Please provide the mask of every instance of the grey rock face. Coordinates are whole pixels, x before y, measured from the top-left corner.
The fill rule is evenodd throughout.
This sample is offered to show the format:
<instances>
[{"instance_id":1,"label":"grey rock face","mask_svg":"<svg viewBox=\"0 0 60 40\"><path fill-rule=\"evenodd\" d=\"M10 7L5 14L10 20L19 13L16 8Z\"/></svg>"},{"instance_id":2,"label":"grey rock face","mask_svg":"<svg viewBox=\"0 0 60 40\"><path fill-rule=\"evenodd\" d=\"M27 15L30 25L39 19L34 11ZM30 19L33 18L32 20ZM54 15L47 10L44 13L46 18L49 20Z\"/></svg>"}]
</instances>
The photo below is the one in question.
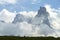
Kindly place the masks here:
<instances>
[{"instance_id":1,"label":"grey rock face","mask_svg":"<svg viewBox=\"0 0 60 40\"><path fill-rule=\"evenodd\" d=\"M47 34L55 32L56 34L55 30L51 25L49 21L49 13L47 12L45 7L40 7L40 9L38 11L37 16L36 14L35 18L32 19L32 23L33 25L37 25L37 27L38 27L43 31L39 32L41 31L38 32L46 35L47 35ZM46 32L46 33L45 34L45 32Z\"/></svg>"},{"instance_id":2,"label":"grey rock face","mask_svg":"<svg viewBox=\"0 0 60 40\"><path fill-rule=\"evenodd\" d=\"M22 22L24 20L24 16L20 14L17 14L15 18L14 19L13 23Z\"/></svg>"},{"instance_id":3,"label":"grey rock face","mask_svg":"<svg viewBox=\"0 0 60 40\"><path fill-rule=\"evenodd\" d=\"M14 19L13 23L19 23L25 21L29 23L31 22L31 18L29 17L24 16L20 14L19 15L18 13Z\"/></svg>"},{"instance_id":4,"label":"grey rock face","mask_svg":"<svg viewBox=\"0 0 60 40\"><path fill-rule=\"evenodd\" d=\"M45 7L40 7L39 11L38 9L38 15L37 13L36 17L42 17L43 18L42 21L43 19L43 24L45 24L49 26L51 29L52 27L50 25L48 17L49 15L49 13L47 12Z\"/></svg>"},{"instance_id":5,"label":"grey rock face","mask_svg":"<svg viewBox=\"0 0 60 40\"><path fill-rule=\"evenodd\" d=\"M45 7L40 7L39 11L38 9L38 14L35 16L38 17L44 16L47 17L49 16L49 13L47 12Z\"/></svg>"}]
</instances>

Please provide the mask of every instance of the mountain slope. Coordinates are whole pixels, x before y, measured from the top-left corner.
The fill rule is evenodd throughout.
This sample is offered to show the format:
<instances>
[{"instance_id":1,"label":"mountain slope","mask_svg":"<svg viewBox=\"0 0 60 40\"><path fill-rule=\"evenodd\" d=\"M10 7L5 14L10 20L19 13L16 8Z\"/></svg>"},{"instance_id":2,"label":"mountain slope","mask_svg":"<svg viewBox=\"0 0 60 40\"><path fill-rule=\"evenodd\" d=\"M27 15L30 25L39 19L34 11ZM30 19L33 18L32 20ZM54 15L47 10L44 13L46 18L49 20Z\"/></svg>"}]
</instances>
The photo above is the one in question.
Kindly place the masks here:
<instances>
[{"instance_id":1,"label":"mountain slope","mask_svg":"<svg viewBox=\"0 0 60 40\"><path fill-rule=\"evenodd\" d=\"M39 8L38 13L35 17L37 20L41 22L42 20L43 22L41 23L48 25L51 29L50 23L48 17L49 17L49 13L47 12L45 7L40 7L40 10ZM35 20L35 19L34 18L34 20Z\"/></svg>"},{"instance_id":2,"label":"mountain slope","mask_svg":"<svg viewBox=\"0 0 60 40\"><path fill-rule=\"evenodd\" d=\"M31 22L31 17L25 16L21 14L16 14L16 17L15 17L13 22L11 23L20 23L25 21L29 23Z\"/></svg>"},{"instance_id":3,"label":"mountain slope","mask_svg":"<svg viewBox=\"0 0 60 40\"><path fill-rule=\"evenodd\" d=\"M38 9L38 13L32 20L32 24L40 28L41 30L41 32L39 33L47 35L51 33L52 35L53 32L56 33L55 30L51 25L49 21L49 13L47 12L45 7L40 7L39 11Z\"/></svg>"}]
</instances>

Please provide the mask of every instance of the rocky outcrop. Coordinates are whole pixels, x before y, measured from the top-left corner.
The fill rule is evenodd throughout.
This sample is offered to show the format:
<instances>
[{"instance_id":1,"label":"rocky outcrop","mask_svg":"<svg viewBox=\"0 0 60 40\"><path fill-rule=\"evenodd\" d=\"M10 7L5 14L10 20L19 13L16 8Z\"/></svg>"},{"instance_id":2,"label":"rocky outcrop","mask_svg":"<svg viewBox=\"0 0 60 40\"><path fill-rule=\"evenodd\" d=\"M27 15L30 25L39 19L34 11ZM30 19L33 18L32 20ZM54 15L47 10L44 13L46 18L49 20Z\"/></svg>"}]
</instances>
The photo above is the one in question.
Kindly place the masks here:
<instances>
[{"instance_id":1,"label":"rocky outcrop","mask_svg":"<svg viewBox=\"0 0 60 40\"><path fill-rule=\"evenodd\" d=\"M17 14L16 17L15 17L13 22L11 23L19 23L25 21L29 23L31 23L31 18L29 17L24 16L20 14Z\"/></svg>"}]
</instances>

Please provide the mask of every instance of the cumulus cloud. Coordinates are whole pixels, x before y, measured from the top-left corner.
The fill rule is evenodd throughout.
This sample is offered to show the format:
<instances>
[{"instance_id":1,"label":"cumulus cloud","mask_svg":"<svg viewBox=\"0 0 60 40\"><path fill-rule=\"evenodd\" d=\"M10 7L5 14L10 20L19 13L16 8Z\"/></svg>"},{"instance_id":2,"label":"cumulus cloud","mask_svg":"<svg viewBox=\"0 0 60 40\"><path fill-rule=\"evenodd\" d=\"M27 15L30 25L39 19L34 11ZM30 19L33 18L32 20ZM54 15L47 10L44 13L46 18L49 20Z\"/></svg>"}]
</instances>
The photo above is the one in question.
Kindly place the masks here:
<instances>
[{"instance_id":1,"label":"cumulus cloud","mask_svg":"<svg viewBox=\"0 0 60 40\"><path fill-rule=\"evenodd\" d=\"M10 36L8 35L19 35L20 31L18 27L19 26L17 26L14 24L8 23L4 23L0 22L0 26L1 24L0 29L0 33L2 36L6 35Z\"/></svg>"},{"instance_id":2,"label":"cumulus cloud","mask_svg":"<svg viewBox=\"0 0 60 40\"><path fill-rule=\"evenodd\" d=\"M14 4L16 3L16 0L0 0L0 4L7 4L5 3Z\"/></svg>"},{"instance_id":3,"label":"cumulus cloud","mask_svg":"<svg viewBox=\"0 0 60 40\"><path fill-rule=\"evenodd\" d=\"M40 0L32 0L32 4L40 3L42 1Z\"/></svg>"},{"instance_id":4,"label":"cumulus cloud","mask_svg":"<svg viewBox=\"0 0 60 40\"><path fill-rule=\"evenodd\" d=\"M46 8L50 15L49 18L51 26L54 28L59 38L60 36L60 30L59 32L60 28L60 15L59 17L60 13L60 9L59 8L57 9L52 8L51 5L45 5Z\"/></svg>"},{"instance_id":5,"label":"cumulus cloud","mask_svg":"<svg viewBox=\"0 0 60 40\"><path fill-rule=\"evenodd\" d=\"M43 21L42 20L44 19L42 17L40 18L40 17L35 17L37 15L37 11L36 12L35 11L29 11L28 13L27 11L18 12L18 13L12 13L12 12L10 12L8 10L5 9L0 12L0 20L4 20L6 23L0 22L0 35L14 35L14 36L34 36L35 37L35 36L46 36L47 35L47 36L54 36L55 37L56 36L56 33L57 33L57 36L60 36L60 31L59 30L60 30L60 27L59 26L60 26L60 20L58 15L59 15L59 9L54 9L54 8L51 8L51 6L50 5L45 5L45 6L48 12L48 11L50 16L49 16L49 21L50 21L51 25L55 29L56 29L55 32L53 30L48 27L48 25L42 23ZM20 13L19 14L22 14L23 16L26 16L26 17L31 17L32 19L31 19L31 23L28 23L27 21L23 21L24 22L16 23L17 24L9 23L9 22L12 22L14 19L15 18L16 14ZM56 11L56 10L58 10ZM57 32L55 33L55 32ZM40 24L40 25L39 25Z\"/></svg>"},{"instance_id":6,"label":"cumulus cloud","mask_svg":"<svg viewBox=\"0 0 60 40\"><path fill-rule=\"evenodd\" d=\"M55 12L53 12L53 7L52 9L50 5L45 5L45 6L47 10L50 14L50 17L54 17L54 19L57 15L57 13Z\"/></svg>"},{"instance_id":7,"label":"cumulus cloud","mask_svg":"<svg viewBox=\"0 0 60 40\"><path fill-rule=\"evenodd\" d=\"M35 32L34 33L32 26L32 24L28 24L27 22L18 23L16 24L8 23L4 23L0 22L0 26L1 24L0 29L0 36L6 35L10 36L8 35L17 36L31 36L35 34L36 35L38 35L37 30L38 30L37 27Z\"/></svg>"},{"instance_id":8,"label":"cumulus cloud","mask_svg":"<svg viewBox=\"0 0 60 40\"><path fill-rule=\"evenodd\" d=\"M45 5L46 8L49 13L50 17L49 18L53 27L56 29L60 29L60 17L58 15L60 14L59 10L60 11L59 9L55 9L50 6L52 5Z\"/></svg>"},{"instance_id":9,"label":"cumulus cloud","mask_svg":"<svg viewBox=\"0 0 60 40\"><path fill-rule=\"evenodd\" d=\"M21 14L25 16L34 17L36 16L37 12L38 11L32 11L26 12L28 11L21 11L23 12L18 12Z\"/></svg>"},{"instance_id":10,"label":"cumulus cloud","mask_svg":"<svg viewBox=\"0 0 60 40\"><path fill-rule=\"evenodd\" d=\"M24 21L20 23L14 24L12 22L13 21L17 13L18 14L18 13L15 12L15 13L10 12L8 10L4 9L0 12L0 24L1 26L0 26L0 31L1 32L0 35L17 35L17 36L31 35L33 31L33 29L32 29L32 24L30 24L28 22ZM26 16L26 17L34 17L36 14L34 11L28 12L26 11L26 12L19 12L19 14L22 14L23 16ZM1 22L1 21L4 21L4 22ZM5 22L5 23L4 23ZM7 31L8 30L8 31Z\"/></svg>"},{"instance_id":11,"label":"cumulus cloud","mask_svg":"<svg viewBox=\"0 0 60 40\"><path fill-rule=\"evenodd\" d=\"M4 22L8 23L13 21L15 16L16 16L16 14L8 11L9 10L3 9L0 13L0 20L2 21L6 21Z\"/></svg>"}]
</instances>

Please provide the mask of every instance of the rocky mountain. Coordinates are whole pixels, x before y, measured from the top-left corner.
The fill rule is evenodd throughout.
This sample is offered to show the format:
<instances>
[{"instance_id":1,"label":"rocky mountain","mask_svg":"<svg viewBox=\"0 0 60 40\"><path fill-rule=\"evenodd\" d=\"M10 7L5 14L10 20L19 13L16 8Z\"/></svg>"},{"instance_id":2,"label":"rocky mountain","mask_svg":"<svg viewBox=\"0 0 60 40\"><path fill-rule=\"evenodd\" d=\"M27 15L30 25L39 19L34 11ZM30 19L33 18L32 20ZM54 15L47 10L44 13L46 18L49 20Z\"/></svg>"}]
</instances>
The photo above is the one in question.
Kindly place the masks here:
<instances>
[{"instance_id":1,"label":"rocky mountain","mask_svg":"<svg viewBox=\"0 0 60 40\"><path fill-rule=\"evenodd\" d=\"M37 18L33 20L37 20L36 19L39 21L41 22L39 23L43 22L41 23L48 25L51 29L52 27L51 28L50 24L48 17L49 19L49 13L47 12L45 7L40 7L39 11L38 9L38 14L34 17Z\"/></svg>"},{"instance_id":2,"label":"rocky mountain","mask_svg":"<svg viewBox=\"0 0 60 40\"><path fill-rule=\"evenodd\" d=\"M29 17L29 16L26 16L19 13L16 14L13 14L13 13L9 12L7 10L4 9L4 10L0 12L0 24L1 24L1 27L0 28L3 27L4 28L4 30L2 30L1 32L3 31L3 33L8 34L11 33L14 34L16 32L21 35L22 34L22 35L25 35L25 32L26 34L29 34L29 31L31 34L37 34L40 35L43 34L43 35L48 35L48 34L56 33L54 28L51 26L51 24L50 24L51 22L50 22L49 17L50 16L49 13L47 12L45 7L40 7L40 9L38 11L37 15L34 16L34 17ZM11 29L14 30L14 33L13 33L13 31L12 32L10 32ZM5 32L6 29L5 29L6 28L8 29L8 31ZM10 28L9 30L8 28ZM21 30L21 32L19 30ZM14 25L17 24L17 25ZM12 22L10 23L10 22ZM15 30L15 29L17 29ZM18 30L16 31L16 30ZM27 29L27 30L26 29ZM17 31L18 31L18 32ZM9 33L8 33L9 32ZM21 34L20 33L21 33ZM23 34L22 33L23 33Z\"/></svg>"},{"instance_id":3,"label":"rocky mountain","mask_svg":"<svg viewBox=\"0 0 60 40\"><path fill-rule=\"evenodd\" d=\"M49 13L47 12L45 7L40 7L39 11L38 9L38 15L37 13L36 17L42 17L43 16L48 17L49 15Z\"/></svg>"},{"instance_id":4,"label":"rocky mountain","mask_svg":"<svg viewBox=\"0 0 60 40\"><path fill-rule=\"evenodd\" d=\"M24 20L24 16L19 14L18 13L14 19L13 23L22 22Z\"/></svg>"},{"instance_id":5,"label":"rocky mountain","mask_svg":"<svg viewBox=\"0 0 60 40\"><path fill-rule=\"evenodd\" d=\"M45 24L49 26L51 29L52 27L50 25L49 18L48 20L49 14L48 12L47 12L45 7L40 7L40 9L38 11L37 15L33 18L27 17L20 14L17 14L15 18L14 19L13 23L19 23L25 21L29 23L35 24L36 25L41 24Z\"/></svg>"},{"instance_id":6,"label":"rocky mountain","mask_svg":"<svg viewBox=\"0 0 60 40\"><path fill-rule=\"evenodd\" d=\"M40 7L40 9L39 9L37 14L32 20L32 24L38 27L42 30L43 30L41 33L46 35L50 33L55 32L56 34L55 30L51 25L49 21L49 13L47 12L45 7ZM45 31L44 32L44 30L45 30ZM40 31L39 30L39 32L40 32ZM44 33L45 32L47 33Z\"/></svg>"},{"instance_id":7,"label":"rocky mountain","mask_svg":"<svg viewBox=\"0 0 60 40\"><path fill-rule=\"evenodd\" d=\"M13 22L11 23L20 23L25 21L26 22L30 24L37 25L41 26L39 25L44 24L46 25L53 30L53 28L52 28L50 23L49 20L49 13L47 12L45 7L40 7L40 9L38 11L37 15L33 18L28 17L21 14L16 14L16 17L15 17Z\"/></svg>"},{"instance_id":8,"label":"rocky mountain","mask_svg":"<svg viewBox=\"0 0 60 40\"><path fill-rule=\"evenodd\" d=\"M24 16L21 14L17 14L16 17L15 17L13 22L11 23L19 23L25 21L29 23L31 22L31 18L29 17Z\"/></svg>"}]
</instances>

